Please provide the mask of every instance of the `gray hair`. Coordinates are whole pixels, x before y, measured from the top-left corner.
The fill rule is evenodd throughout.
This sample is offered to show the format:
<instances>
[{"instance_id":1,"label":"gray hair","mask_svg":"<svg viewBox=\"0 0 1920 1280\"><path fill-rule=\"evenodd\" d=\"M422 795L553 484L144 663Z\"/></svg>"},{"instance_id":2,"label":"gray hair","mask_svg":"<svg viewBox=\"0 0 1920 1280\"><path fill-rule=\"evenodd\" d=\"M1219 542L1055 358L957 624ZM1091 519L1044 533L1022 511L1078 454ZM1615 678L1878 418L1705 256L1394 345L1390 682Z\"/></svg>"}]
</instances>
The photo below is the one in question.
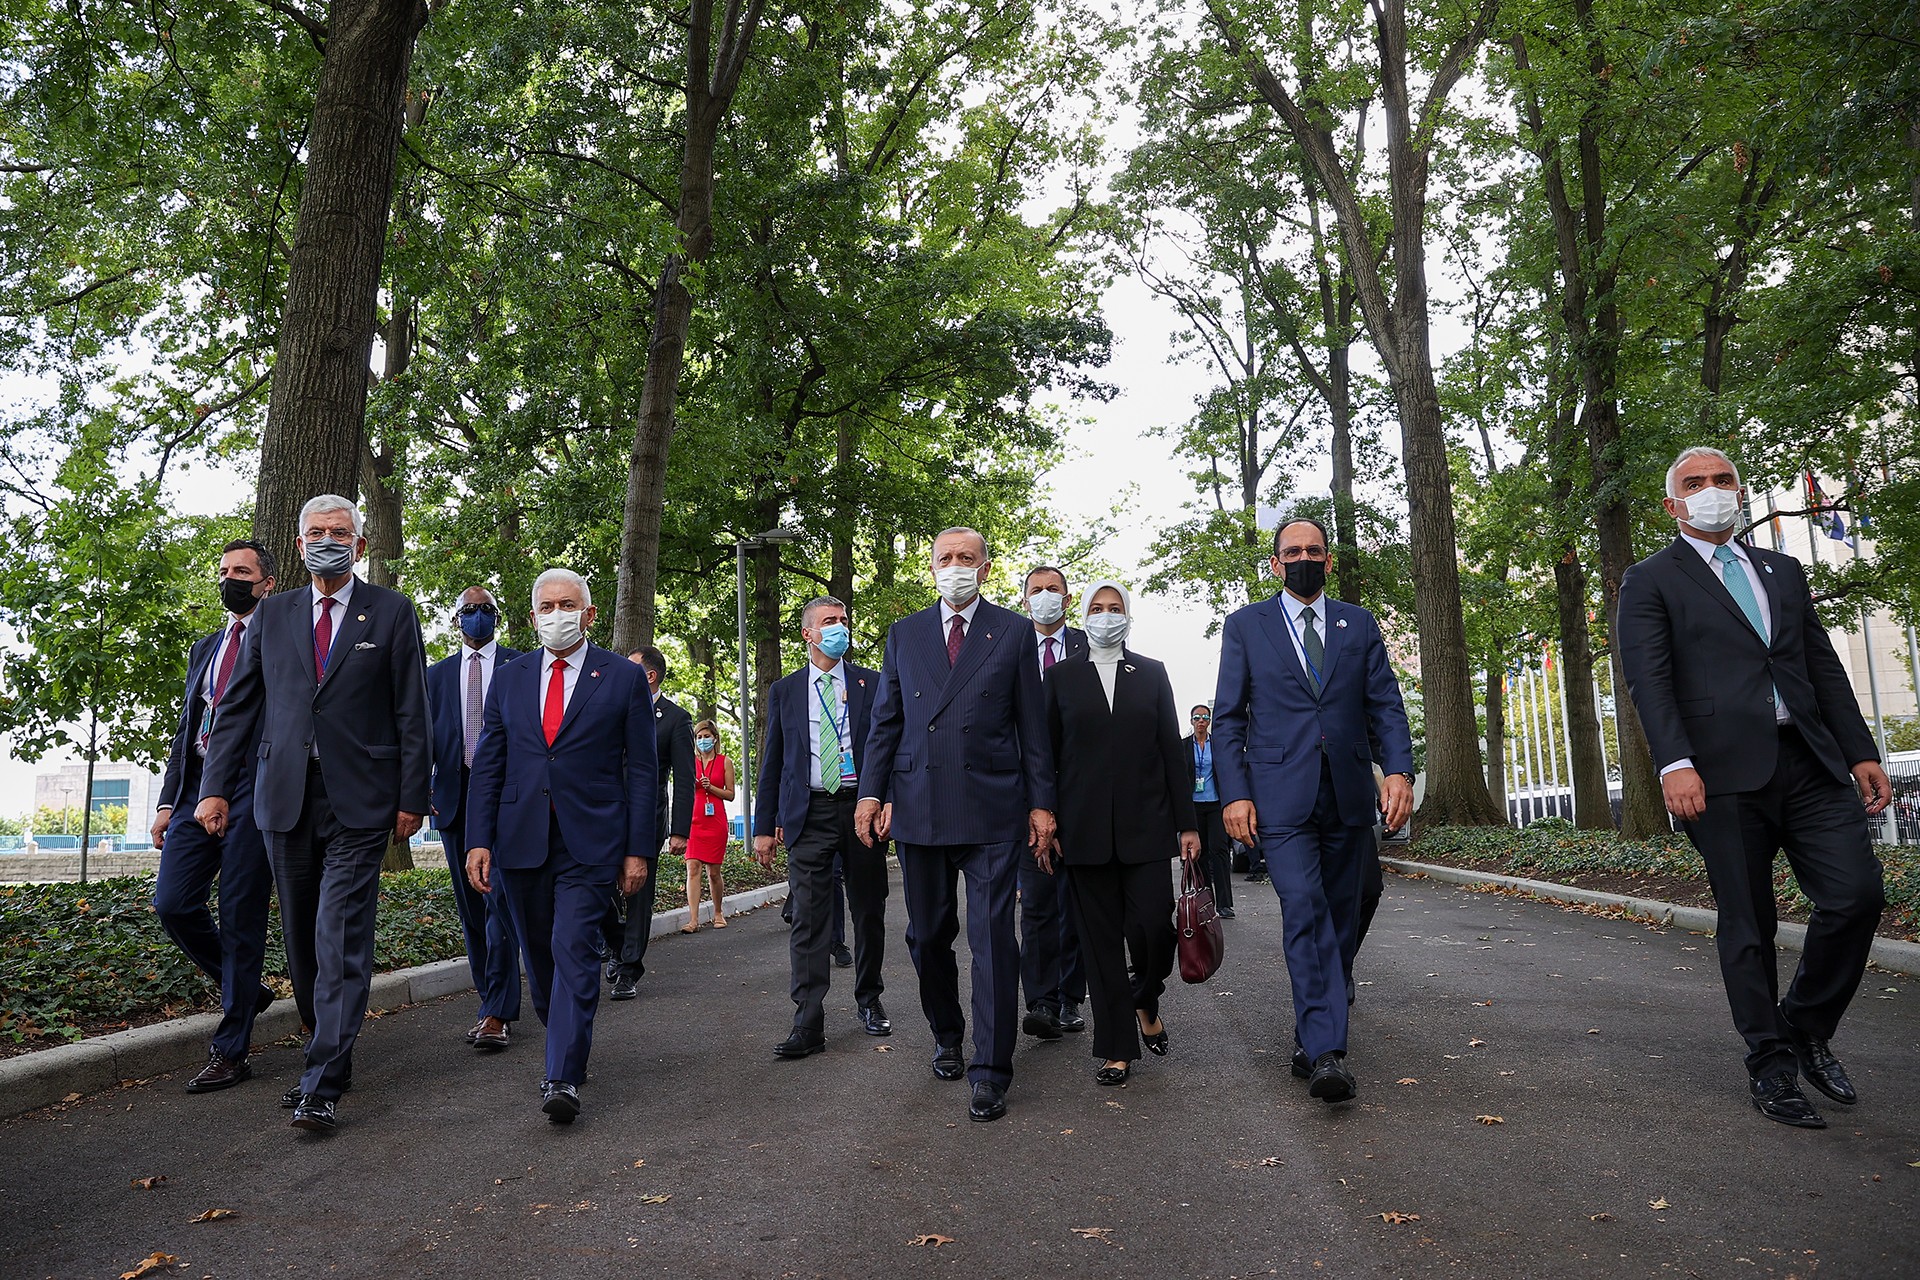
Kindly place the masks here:
<instances>
[{"instance_id":1,"label":"gray hair","mask_svg":"<svg viewBox=\"0 0 1920 1280\"><path fill-rule=\"evenodd\" d=\"M346 511L351 513L355 537L361 536L363 529L363 517L355 502L335 494L320 494L309 499L302 507L298 521L297 536L304 536L307 522L310 516L338 511Z\"/></svg>"},{"instance_id":2,"label":"gray hair","mask_svg":"<svg viewBox=\"0 0 1920 1280\"><path fill-rule=\"evenodd\" d=\"M965 534L970 535L980 544L982 559L991 560L991 553L984 535L977 530L967 526L953 526L942 530L934 536L933 543L934 547L943 538L953 534Z\"/></svg>"},{"instance_id":3,"label":"gray hair","mask_svg":"<svg viewBox=\"0 0 1920 1280\"><path fill-rule=\"evenodd\" d=\"M837 607L844 610L848 608L842 600L830 595L821 595L809 600L803 605L800 616L802 627L811 626L813 617L818 610L830 607Z\"/></svg>"},{"instance_id":4,"label":"gray hair","mask_svg":"<svg viewBox=\"0 0 1920 1280\"><path fill-rule=\"evenodd\" d=\"M542 587L549 582L565 582L578 590L583 608L592 606L591 591L584 577L573 570L561 567L553 567L545 570L536 578L531 591L531 609L538 611L539 597Z\"/></svg>"},{"instance_id":5,"label":"gray hair","mask_svg":"<svg viewBox=\"0 0 1920 1280\"><path fill-rule=\"evenodd\" d=\"M1737 464L1722 450L1708 446L1691 446L1682 450L1676 457L1666 473L1666 497L1680 497L1675 491L1675 482L1678 471L1687 460L1696 457L1708 457L1725 463L1734 472L1736 484L1740 483Z\"/></svg>"}]
</instances>

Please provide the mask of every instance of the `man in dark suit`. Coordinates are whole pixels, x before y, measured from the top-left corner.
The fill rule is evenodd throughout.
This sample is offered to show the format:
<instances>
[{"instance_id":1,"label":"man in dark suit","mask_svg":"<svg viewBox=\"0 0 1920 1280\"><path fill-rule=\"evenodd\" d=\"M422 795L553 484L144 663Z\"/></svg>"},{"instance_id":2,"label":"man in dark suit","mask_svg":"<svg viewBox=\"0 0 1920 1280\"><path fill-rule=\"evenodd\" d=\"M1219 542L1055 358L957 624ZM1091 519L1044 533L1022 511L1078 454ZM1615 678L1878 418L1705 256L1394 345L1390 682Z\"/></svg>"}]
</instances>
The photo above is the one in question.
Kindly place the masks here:
<instances>
[{"instance_id":1,"label":"man in dark suit","mask_svg":"<svg viewBox=\"0 0 1920 1280\"><path fill-rule=\"evenodd\" d=\"M1030 645L1031 624L1024 616L980 599L979 586L991 569L984 537L970 528L953 528L936 535L930 566L941 600L890 626L859 788L855 830L867 845L897 834L909 920L909 948L919 976L921 1000L936 1042L933 1070L940 1079L971 1078L970 1119L990 1122L1003 1116L1017 1036L1018 952L1013 925L1017 860L1049 845L1054 833L1053 770L1039 670ZM958 875L966 877L975 1053L970 1068L961 1059L966 1023L959 1001L954 942L958 933Z\"/></svg>"},{"instance_id":2,"label":"man in dark suit","mask_svg":"<svg viewBox=\"0 0 1920 1280\"><path fill-rule=\"evenodd\" d=\"M881 1002L888 873L884 848L870 848L854 838L853 811L880 673L843 659L851 639L848 608L835 597L817 597L804 605L800 624L810 663L775 682L769 691L768 722L755 803L755 855L770 870L776 845L786 846L793 917L790 935L791 994L796 1011L791 1033L773 1049L777 1057L798 1059L824 1050L824 1001L831 984L830 945L834 863L841 859L854 936L856 1006L862 1027L869 1036L890 1036L892 1028Z\"/></svg>"},{"instance_id":3,"label":"man in dark suit","mask_svg":"<svg viewBox=\"0 0 1920 1280\"><path fill-rule=\"evenodd\" d=\"M255 1017L272 1003L273 992L261 983L272 881L264 843L251 814L251 778L240 783L233 822L223 837L213 837L193 820L193 804L181 800L198 798L208 732L215 709L226 694L259 599L272 592L274 557L262 544L242 539L225 545L219 569L221 600L231 618L227 625L198 641L191 650L184 703L165 771L152 838L162 852L154 889L154 908L164 929L180 950L221 987L222 1018L213 1035L208 1064L185 1085L189 1093L212 1092L250 1079L250 1040ZM217 927L207 902L216 875L221 886Z\"/></svg>"},{"instance_id":4,"label":"man in dark suit","mask_svg":"<svg viewBox=\"0 0 1920 1280\"><path fill-rule=\"evenodd\" d=\"M279 897L288 968L302 1016L312 1030L294 1109L294 1127L331 1133L338 1099L351 1078L352 1050L366 1011L374 963L374 928L380 867L391 839L410 839L430 805L431 746L421 625L406 596L356 579L352 567L365 548L360 513L346 498L324 494L304 504L297 541L311 578L310 586L263 600L213 724L196 817L212 835L224 833L243 776L254 770L254 818L264 833Z\"/></svg>"},{"instance_id":5,"label":"man in dark suit","mask_svg":"<svg viewBox=\"0 0 1920 1280\"><path fill-rule=\"evenodd\" d=\"M1631 694L1661 776L1665 802L1703 857L1718 908L1716 944L1734 1023L1746 1042L1751 1102L1766 1117L1792 1126L1818 1128L1826 1123L1799 1088L1796 1067L1828 1098L1850 1105L1858 1096L1828 1044L1860 983L1884 901L1883 872L1872 851L1866 815L1881 813L1891 796L1889 783L1850 684L1815 610L1802 566L1791 557L1733 541L1740 508L1738 471L1724 453L1707 447L1683 450L1668 472L1666 511L1679 522L1679 536L1669 546L1631 567L1623 578L1619 603L1619 642ZM1802 957L1784 1000L1778 1000L1772 863L1783 846L1803 894L1814 904Z\"/></svg>"},{"instance_id":6,"label":"man in dark suit","mask_svg":"<svg viewBox=\"0 0 1920 1280\"><path fill-rule=\"evenodd\" d=\"M1364 608L1325 597L1323 588L1329 562L1326 532L1317 521L1296 517L1277 529L1269 569L1287 585L1280 595L1239 609L1226 620L1214 712L1214 765L1228 834L1262 848L1283 913L1283 936L1294 1004L1293 1074L1308 1080L1311 1095L1332 1104L1355 1097L1357 1084L1345 1061L1349 1044L1346 982L1358 944L1358 920L1365 860L1373 856L1372 823L1382 809L1391 828L1405 822L1412 806L1412 744L1404 707L1377 622ZM1377 749L1385 776L1376 786L1373 766Z\"/></svg>"},{"instance_id":7,"label":"man in dark suit","mask_svg":"<svg viewBox=\"0 0 1920 1280\"><path fill-rule=\"evenodd\" d=\"M1211 741L1212 709L1206 704L1197 704L1190 709L1189 722L1192 732L1181 741L1190 770L1188 783L1197 818L1202 851L1198 860L1199 866L1214 894L1219 916L1228 919L1234 918L1228 837L1221 817L1221 807L1214 767L1214 748Z\"/></svg>"},{"instance_id":8,"label":"man in dark suit","mask_svg":"<svg viewBox=\"0 0 1920 1280\"><path fill-rule=\"evenodd\" d=\"M1084 1031L1087 1022L1078 1009L1086 994L1086 982L1077 936L1065 904L1065 877L1044 872L1031 850L1018 858L1021 981L1025 999L1024 1032L1044 1040L1059 1039L1063 1033ZM1070 596L1063 570L1044 564L1029 570L1023 585L1023 605L1033 624L1037 661L1043 680L1055 663L1087 650L1086 633L1064 622Z\"/></svg>"},{"instance_id":9,"label":"man in dark suit","mask_svg":"<svg viewBox=\"0 0 1920 1280\"><path fill-rule=\"evenodd\" d=\"M442 838L479 1005L479 1019L465 1038L477 1051L494 1052L508 1047L511 1024L520 1017L521 982L516 941L503 896L485 896L471 886L466 875L466 815L464 807L472 762L483 727L486 694L498 669L521 654L495 640L500 611L494 598L485 588L474 586L461 593L456 615L463 641L460 651L428 667L426 681L434 734L433 814Z\"/></svg>"},{"instance_id":10,"label":"man in dark suit","mask_svg":"<svg viewBox=\"0 0 1920 1280\"><path fill-rule=\"evenodd\" d=\"M532 616L543 648L502 668L487 699L484 729L474 759L468 805L468 879L482 893L504 892L524 954L535 1012L547 1029L545 1077L540 1087L541 1109L553 1123L570 1124L579 1113L600 989L595 941L609 896L635 892L651 876L657 851L655 722L642 670L584 639L596 615L586 581L568 569L548 569L535 581Z\"/></svg>"},{"instance_id":11,"label":"man in dark suit","mask_svg":"<svg viewBox=\"0 0 1920 1280\"><path fill-rule=\"evenodd\" d=\"M669 671L665 655L651 644L629 654L629 662L641 666L652 700L657 758L655 775L657 788L654 831L665 831L669 857L684 858L691 826L694 801L694 754L691 716L660 691ZM658 879L650 874L636 889L611 895L601 925L607 957L606 976L613 986L609 998L619 1001L635 999L638 979L644 974ZM658 861L657 846L648 856ZM668 779L672 781L670 814Z\"/></svg>"}]
</instances>

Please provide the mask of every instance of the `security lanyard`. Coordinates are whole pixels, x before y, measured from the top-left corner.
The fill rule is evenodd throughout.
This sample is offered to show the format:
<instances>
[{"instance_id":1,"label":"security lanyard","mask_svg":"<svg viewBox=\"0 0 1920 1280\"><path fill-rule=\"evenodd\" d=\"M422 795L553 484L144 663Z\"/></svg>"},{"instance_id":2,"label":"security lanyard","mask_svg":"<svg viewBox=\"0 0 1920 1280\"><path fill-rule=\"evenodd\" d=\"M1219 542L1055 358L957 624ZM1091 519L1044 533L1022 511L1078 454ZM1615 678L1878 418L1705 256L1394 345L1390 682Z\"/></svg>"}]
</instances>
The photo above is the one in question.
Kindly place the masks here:
<instances>
[{"instance_id":1,"label":"security lanyard","mask_svg":"<svg viewBox=\"0 0 1920 1280\"><path fill-rule=\"evenodd\" d=\"M1307 655L1303 639L1296 620L1291 610L1287 609L1283 603L1283 615L1287 620L1291 631L1298 644L1301 658L1311 674L1316 685L1325 685L1319 670ZM1323 646L1326 639L1323 635Z\"/></svg>"}]
</instances>

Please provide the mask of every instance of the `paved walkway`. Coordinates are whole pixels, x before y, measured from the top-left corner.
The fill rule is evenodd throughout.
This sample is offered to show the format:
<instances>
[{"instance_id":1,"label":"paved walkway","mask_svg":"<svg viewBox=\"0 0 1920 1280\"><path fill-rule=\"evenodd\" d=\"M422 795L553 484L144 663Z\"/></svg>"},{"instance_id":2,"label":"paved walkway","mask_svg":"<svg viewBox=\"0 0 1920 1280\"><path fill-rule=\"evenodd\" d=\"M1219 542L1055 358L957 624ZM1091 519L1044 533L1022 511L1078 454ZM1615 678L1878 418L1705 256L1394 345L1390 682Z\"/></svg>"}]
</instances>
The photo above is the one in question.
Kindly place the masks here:
<instances>
[{"instance_id":1,"label":"paved walkway","mask_svg":"<svg viewBox=\"0 0 1920 1280\"><path fill-rule=\"evenodd\" d=\"M464 1049L471 997L456 997L370 1022L336 1136L316 1140L289 1129L275 1101L298 1069L291 1046L266 1051L254 1082L223 1094L191 1098L175 1076L0 1124L0 1275L114 1278L157 1250L178 1257L173 1276L793 1277L1102 1275L1135 1277L1346 1276L1912 1276L1920 1208L1920 994L1912 980L1873 973L1837 1046L1866 1100L1814 1134L1766 1123L1750 1110L1709 938L1393 877L1363 961L1354 1040L1360 1099L1337 1112L1311 1100L1287 1072L1287 1002L1277 907L1262 886L1246 887L1221 976L1171 993L1164 1009L1174 1048L1117 1090L1096 1088L1084 1038L1021 1045L1008 1118L989 1126L966 1122L964 1086L935 1081L904 944L901 895L891 898L888 1006L898 1029L888 1041L857 1034L846 971L837 971L826 1054L789 1064L768 1053L789 1022L783 925L772 909L739 916L731 929L656 943L639 1001L603 1005L582 1121L565 1130L536 1112L537 1035L490 1059ZM231 1218L191 1225L207 1209L232 1209Z\"/></svg>"}]
</instances>

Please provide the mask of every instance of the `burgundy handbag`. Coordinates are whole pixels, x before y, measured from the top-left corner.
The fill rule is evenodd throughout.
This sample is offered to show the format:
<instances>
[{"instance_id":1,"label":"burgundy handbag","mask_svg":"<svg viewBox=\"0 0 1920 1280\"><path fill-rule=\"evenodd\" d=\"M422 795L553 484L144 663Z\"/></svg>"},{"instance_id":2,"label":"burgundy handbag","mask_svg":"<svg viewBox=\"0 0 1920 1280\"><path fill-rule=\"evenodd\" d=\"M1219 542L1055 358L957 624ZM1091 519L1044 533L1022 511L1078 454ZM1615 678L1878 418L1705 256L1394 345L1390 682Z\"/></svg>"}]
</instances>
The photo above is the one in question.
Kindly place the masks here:
<instances>
[{"instance_id":1,"label":"burgundy handbag","mask_svg":"<svg viewBox=\"0 0 1920 1280\"><path fill-rule=\"evenodd\" d=\"M1183 863L1182 889L1176 901L1175 918L1180 973L1184 982L1191 984L1204 982L1218 970L1224 956L1224 933L1217 913L1213 889L1207 884L1196 882L1191 864Z\"/></svg>"}]
</instances>

